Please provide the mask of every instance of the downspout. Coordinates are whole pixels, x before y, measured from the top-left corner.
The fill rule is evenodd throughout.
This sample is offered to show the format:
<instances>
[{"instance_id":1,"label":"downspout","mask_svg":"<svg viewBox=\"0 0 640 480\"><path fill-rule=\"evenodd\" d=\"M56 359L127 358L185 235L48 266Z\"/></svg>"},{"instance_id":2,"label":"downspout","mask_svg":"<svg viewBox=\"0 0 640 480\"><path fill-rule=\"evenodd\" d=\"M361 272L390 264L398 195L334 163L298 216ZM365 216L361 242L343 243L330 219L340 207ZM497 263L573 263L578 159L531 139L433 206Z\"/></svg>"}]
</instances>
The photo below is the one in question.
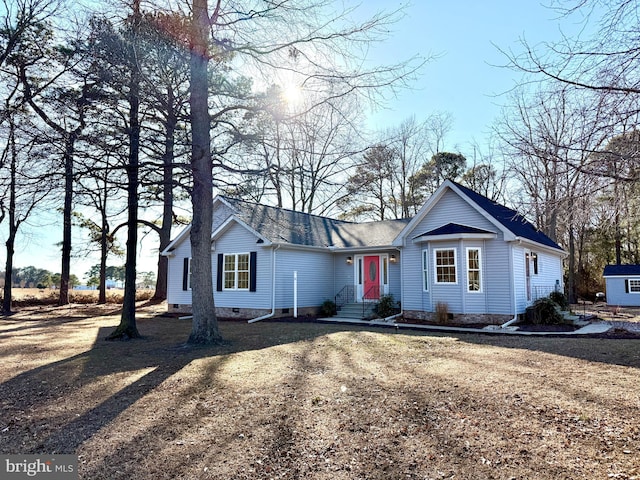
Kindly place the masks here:
<instances>
[{"instance_id":1,"label":"downspout","mask_svg":"<svg viewBox=\"0 0 640 480\"><path fill-rule=\"evenodd\" d=\"M404 314L400 313L399 314L395 314L388 317L386 317L377 321L388 323L397 318L401 317Z\"/></svg>"},{"instance_id":2,"label":"downspout","mask_svg":"<svg viewBox=\"0 0 640 480\"><path fill-rule=\"evenodd\" d=\"M272 308L270 313L248 320L248 323L254 323L266 319L273 317L275 315L276 287L276 253L280 246L281 245L277 245L275 249L273 249L272 258Z\"/></svg>"},{"instance_id":3,"label":"downspout","mask_svg":"<svg viewBox=\"0 0 640 480\"><path fill-rule=\"evenodd\" d=\"M404 312L404 275L403 257L401 248L396 248L400 260L400 274L401 286L400 313L393 318L403 316Z\"/></svg>"},{"instance_id":4,"label":"downspout","mask_svg":"<svg viewBox=\"0 0 640 480\"><path fill-rule=\"evenodd\" d=\"M509 262L510 266L510 271L512 276L513 298L513 306L514 314L513 318L500 326L500 328L506 328L510 326L518 320L517 307L516 281L516 276L514 270L514 258L513 245L510 252Z\"/></svg>"}]
</instances>

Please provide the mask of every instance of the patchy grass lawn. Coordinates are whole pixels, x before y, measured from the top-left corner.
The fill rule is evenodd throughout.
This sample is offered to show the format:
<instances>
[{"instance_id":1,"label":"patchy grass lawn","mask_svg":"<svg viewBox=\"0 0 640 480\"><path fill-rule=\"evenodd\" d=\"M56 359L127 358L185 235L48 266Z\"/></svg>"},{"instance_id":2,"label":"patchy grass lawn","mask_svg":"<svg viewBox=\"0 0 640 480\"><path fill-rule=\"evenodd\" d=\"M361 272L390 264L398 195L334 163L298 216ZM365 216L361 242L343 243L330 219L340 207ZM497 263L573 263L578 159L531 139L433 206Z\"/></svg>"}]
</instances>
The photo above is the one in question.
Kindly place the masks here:
<instances>
[{"instance_id":1,"label":"patchy grass lawn","mask_svg":"<svg viewBox=\"0 0 640 480\"><path fill-rule=\"evenodd\" d=\"M190 322L162 316L162 306L141 309L138 326L145 340L124 342L103 341L120 320L114 306L28 309L0 322L0 453L74 453L80 456L81 479L469 479L640 479L640 340L511 337L467 334L451 335L306 323L221 323L221 330L232 345L213 348L185 348L182 344L190 331Z\"/></svg>"}]
</instances>

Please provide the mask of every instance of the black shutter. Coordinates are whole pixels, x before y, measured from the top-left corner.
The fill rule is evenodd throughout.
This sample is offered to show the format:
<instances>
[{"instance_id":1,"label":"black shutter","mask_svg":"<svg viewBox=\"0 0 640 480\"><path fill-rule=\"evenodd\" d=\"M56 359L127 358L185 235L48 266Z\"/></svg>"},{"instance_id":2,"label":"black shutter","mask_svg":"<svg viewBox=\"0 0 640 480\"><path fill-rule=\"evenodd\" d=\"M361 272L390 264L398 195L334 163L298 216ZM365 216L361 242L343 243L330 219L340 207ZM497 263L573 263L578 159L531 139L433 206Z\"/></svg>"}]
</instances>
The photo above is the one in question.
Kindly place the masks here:
<instances>
[{"instance_id":1,"label":"black shutter","mask_svg":"<svg viewBox=\"0 0 640 480\"><path fill-rule=\"evenodd\" d=\"M190 258L186 257L183 260L183 277L182 288L184 291L188 290L188 286L189 266L189 259Z\"/></svg>"},{"instance_id":2,"label":"black shutter","mask_svg":"<svg viewBox=\"0 0 640 480\"><path fill-rule=\"evenodd\" d=\"M249 290L252 292L256 292L257 276L257 252L250 252L250 261L249 265L250 273L250 286Z\"/></svg>"},{"instance_id":3,"label":"black shutter","mask_svg":"<svg viewBox=\"0 0 640 480\"><path fill-rule=\"evenodd\" d=\"M222 289L223 284L222 282L223 278L224 256L223 254L218 254L217 263L217 274L216 291L222 291L223 287Z\"/></svg>"},{"instance_id":4,"label":"black shutter","mask_svg":"<svg viewBox=\"0 0 640 480\"><path fill-rule=\"evenodd\" d=\"M629 280L627 279L625 279L625 293L629 293Z\"/></svg>"}]
</instances>

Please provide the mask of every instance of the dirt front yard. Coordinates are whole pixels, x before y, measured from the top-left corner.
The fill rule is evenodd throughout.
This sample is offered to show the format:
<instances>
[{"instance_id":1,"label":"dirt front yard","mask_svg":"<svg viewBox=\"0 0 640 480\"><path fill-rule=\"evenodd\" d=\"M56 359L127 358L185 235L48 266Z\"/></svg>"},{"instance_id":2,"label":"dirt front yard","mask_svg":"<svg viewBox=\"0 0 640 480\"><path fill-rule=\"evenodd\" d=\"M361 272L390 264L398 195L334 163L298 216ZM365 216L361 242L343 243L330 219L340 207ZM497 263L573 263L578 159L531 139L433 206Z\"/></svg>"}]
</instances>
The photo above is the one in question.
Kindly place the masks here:
<instances>
[{"instance_id":1,"label":"dirt front yard","mask_svg":"<svg viewBox=\"0 0 640 480\"><path fill-rule=\"evenodd\" d=\"M163 306L142 308L138 326L145 340L107 343L104 339L119 321L117 307L33 308L0 321L0 453L71 453L79 455L81 479L512 479L640 479L640 341L597 338L541 338L463 334L454 335L306 323L264 322L260 323L224 322L220 327L230 346L186 349L183 344L190 330L190 322L162 316Z\"/></svg>"}]
</instances>

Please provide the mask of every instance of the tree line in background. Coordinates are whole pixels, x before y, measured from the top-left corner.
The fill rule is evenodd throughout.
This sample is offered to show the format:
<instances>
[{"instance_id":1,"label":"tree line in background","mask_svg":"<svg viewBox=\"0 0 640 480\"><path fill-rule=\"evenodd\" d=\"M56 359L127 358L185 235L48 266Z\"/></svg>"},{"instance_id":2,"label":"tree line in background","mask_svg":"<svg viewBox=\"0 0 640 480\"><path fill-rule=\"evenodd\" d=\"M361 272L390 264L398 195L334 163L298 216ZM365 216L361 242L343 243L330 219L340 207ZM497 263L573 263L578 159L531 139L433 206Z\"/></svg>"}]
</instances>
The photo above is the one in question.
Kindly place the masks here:
<instances>
[{"instance_id":1,"label":"tree line in background","mask_svg":"<svg viewBox=\"0 0 640 480\"><path fill-rule=\"evenodd\" d=\"M136 336L134 302L137 279L136 262L139 233L156 235L159 252L170 243L171 226L191 222L194 323L193 339L217 340L210 260L211 195L213 191L297 210L355 220L411 217L445 178L456 180L490 198L521 210L544 232L568 249L567 282L569 297L587 296L602 288L601 273L605 263L640 263L638 236L638 94L640 90L636 62L626 52L636 52L637 2L619 1L605 8L589 10L591 1L557 3L568 21L585 11L583 21L601 25L595 37L533 48L523 42L522 52L504 51L512 67L524 74L522 83L505 98L503 116L496 121L491 146L472 145L472 153L446 144L453 120L447 113L433 112L378 132L365 131L366 110L408 86L428 59L411 58L392 65L371 65L364 60L367 47L383 39L401 12L378 13L359 22L353 21L356 9L336 10L331 1L307 0L260 4L198 0L182 5L144 5L138 0L123 2L107 13L56 0L15 0L4 3L5 13L0 30L0 140L0 222L8 232L4 312L9 312L13 252L21 227L44 210L58 209L62 226L60 304L68 303L71 258L91 250L99 252L98 287L104 302L109 256L125 257L125 303L117 335ZM166 299L167 259L159 255L155 299ZM72 246L72 226L84 228L88 243ZM119 230L127 233L125 247L117 242Z\"/></svg>"},{"instance_id":2,"label":"tree line in background","mask_svg":"<svg viewBox=\"0 0 640 480\"><path fill-rule=\"evenodd\" d=\"M36 288L40 289L49 288L59 288L61 281L61 274L52 272L48 270L39 268L32 266L13 269L12 282L14 287L25 288ZM72 274L70 280L71 286L76 286L80 284L79 278ZM0 272L0 282L3 282L5 278L5 272Z\"/></svg>"},{"instance_id":3,"label":"tree line in background","mask_svg":"<svg viewBox=\"0 0 640 480\"><path fill-rule=\"evenodd\" d=\"M11 277L13 286L21 288L54 288L59 289L61 285L61 274L32 266L14 268ZM69 284L71 288L81 286L85 286L91 288L97 288L100 283L100 265L94 265L85 275L85 280L81 281L75 274L70 274ZM108 288L121 288L124 284L126 267L124 266L108 266L106 269L106 281ZM137 282L138 288L150 289L154 285L156 280L154 272L139 272ZM0 284L3 284L5 277L5 271L0 271Z\"/></svg>"}]
</instances>

